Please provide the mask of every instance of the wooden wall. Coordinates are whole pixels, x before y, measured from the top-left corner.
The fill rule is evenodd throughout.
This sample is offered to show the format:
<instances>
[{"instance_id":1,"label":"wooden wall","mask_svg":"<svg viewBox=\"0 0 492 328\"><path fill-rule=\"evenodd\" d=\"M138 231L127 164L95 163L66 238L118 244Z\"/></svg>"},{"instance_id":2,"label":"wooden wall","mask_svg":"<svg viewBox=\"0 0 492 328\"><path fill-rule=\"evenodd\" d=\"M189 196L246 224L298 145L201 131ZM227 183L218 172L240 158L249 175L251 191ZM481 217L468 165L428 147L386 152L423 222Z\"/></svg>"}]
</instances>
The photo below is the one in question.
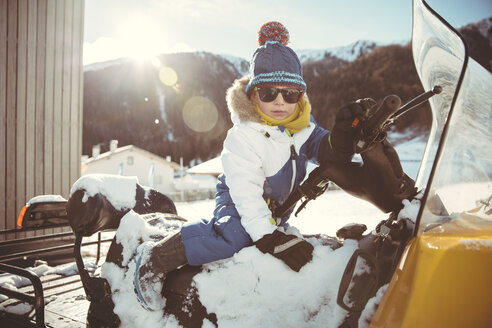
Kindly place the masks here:
<instances>
[{"instance_id":1,"label":"wooden wall","mask_svg":"<svg viewBox=\"0 0 492 328\"><path fill-rule=\"evenodd\" d=\"M68 198L71 185L79 176L82 139L82 93L83 85L82 56L84 13L84 0L0 0L0 230L15 228L17 216L26 202L34 196L46 194L58 194ZM25 233L17 233L7 239L24 237Z\"/></svg>"}]
</instances>

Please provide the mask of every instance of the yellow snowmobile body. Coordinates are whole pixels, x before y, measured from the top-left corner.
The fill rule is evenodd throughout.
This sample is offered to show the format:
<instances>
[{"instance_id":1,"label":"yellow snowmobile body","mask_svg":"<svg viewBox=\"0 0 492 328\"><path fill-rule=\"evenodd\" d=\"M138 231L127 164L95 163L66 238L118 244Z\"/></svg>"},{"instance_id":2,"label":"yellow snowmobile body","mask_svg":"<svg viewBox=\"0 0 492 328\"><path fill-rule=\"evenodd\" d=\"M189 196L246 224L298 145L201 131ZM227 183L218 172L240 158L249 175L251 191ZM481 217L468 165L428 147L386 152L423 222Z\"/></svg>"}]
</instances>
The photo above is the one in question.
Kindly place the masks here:
<instances>
[{"instance_id":1,"label":"yellow snowmobile body","mask_svg":"<svg viewBox=\"0 0 492 328\"><path fill-rule=\"evenodd\" d=\"M437 85L443 86L443 94L430 100L433 116L433 126L416 183L426 192L422 198L413 238L407 244L379 306L370 324L370 328L383 327L492 327L492 211L491 207L492 189L492 122L491 118L492 100L492 75L468 57L467 47L460 35L422 0L413 0L413 29L412 42L414 61L422 83L425 89Z\"/></svg>"},{"instance_id":2,"label":"yellow snowmobile body","mask_svg":"<svg viewBox=\"0 0 492 328\"><path fill-rule=\"evenodd\" d=\"M492 219L490 215L474 213L463 213L460 217L413 238L407 246L370 326L373 327L492 327L492 322L492 278Z\"/></svg>"}]
</instances>

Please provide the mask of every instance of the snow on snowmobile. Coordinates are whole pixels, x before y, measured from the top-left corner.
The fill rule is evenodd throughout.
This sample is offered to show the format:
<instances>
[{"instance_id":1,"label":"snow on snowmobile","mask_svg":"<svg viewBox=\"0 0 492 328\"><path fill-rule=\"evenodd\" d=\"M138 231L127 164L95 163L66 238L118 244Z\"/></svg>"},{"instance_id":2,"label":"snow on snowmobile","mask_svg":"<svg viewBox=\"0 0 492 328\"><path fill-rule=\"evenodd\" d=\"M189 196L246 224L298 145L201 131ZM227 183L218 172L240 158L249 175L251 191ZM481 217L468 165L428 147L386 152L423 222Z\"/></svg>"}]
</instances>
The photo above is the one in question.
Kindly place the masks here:
<instances>
[{"instance_id":1,"label":"snow on snowmobile","mask_svg":"<svg viewBox=\"0 0 492 328\"><path fill-rule=\"evenodd\" d=\"M361 223L340 228L336 237L320 235L313 237L335 250L348 240L356 240L358 246L347 264L338 289L337 304L348 312L339 327L357 327L363 325L373 327L492 327L492 317L489 312L492 306L490 273L492 269L492 156L491 97L492 75L468 57L467 47L460 35L423 1L414 0L412 44L414 62L424 89L429 91L401 107L398 96L388 96L373 115L361 124L360 137L354 148L360 153L385 136L385 127L425 100L430 102L433 118L430 134L415 185L415 192L397 196L407 204L417 204L418 212L394 211L371 232ZM83 177L74 186L66 208L76 238L75 257L87 296L91 303L87 319L89 327L117 327L122 323L113 310L117 301L112 297L116 291L105 278L91 277L85 269L80 252L81 238L106 229L129 229L126 220L133 215L144 217L153 232L145 237L161 240L186 220L178 216L172 200L156 191L139 185L134 181L127 181L135 191L133 200L122 200L103 187L116 182L112 177L99 177L98 187L91 191L92 182ZM175 316L183 327L201 327L204 320L217 324L215 313L209 313L200 301L192 279L203 269L186 265L168 275L161 294L167 299L164 311ZM277 211L281 214L292 209L299 200L303 200L297 211L324 192L330 180L351 194L364 197L384 209L387 198L376 190L368 195L355 190L350 183L351 169L318 167ZM129 268L132 255L122 246L129 243L135 248L141 240L120 240L117 232L105 261L119 268Z\"/></svg>"}]
</instances>

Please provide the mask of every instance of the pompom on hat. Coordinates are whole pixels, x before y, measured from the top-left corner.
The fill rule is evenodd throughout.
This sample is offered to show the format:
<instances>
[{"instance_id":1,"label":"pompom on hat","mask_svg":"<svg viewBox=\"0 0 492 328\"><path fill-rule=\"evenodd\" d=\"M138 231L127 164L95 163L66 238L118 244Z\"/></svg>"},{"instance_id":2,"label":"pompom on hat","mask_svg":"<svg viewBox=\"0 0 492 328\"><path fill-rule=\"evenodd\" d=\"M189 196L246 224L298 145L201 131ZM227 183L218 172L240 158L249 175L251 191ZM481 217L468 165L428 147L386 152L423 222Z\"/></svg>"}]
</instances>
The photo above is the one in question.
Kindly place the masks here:
<instances>
[{"instance_id":1,"label":"pompom on hat","mask_svg":"<svg viewBox=\"0 0 492 328\"><path fill-rule=\"evenodd\" d=\"M250 80L245 91L249 95L255 86L264 85L277 85L293 87L301 89L306 92L306 84L303 79L302 66L298 57L294 51L287 45L289 41L289 33L285 26L279 22L272 21L262 25L258 33L258 42L260 47L254 52L250 65Z\"/></svg>"}]
</instances>

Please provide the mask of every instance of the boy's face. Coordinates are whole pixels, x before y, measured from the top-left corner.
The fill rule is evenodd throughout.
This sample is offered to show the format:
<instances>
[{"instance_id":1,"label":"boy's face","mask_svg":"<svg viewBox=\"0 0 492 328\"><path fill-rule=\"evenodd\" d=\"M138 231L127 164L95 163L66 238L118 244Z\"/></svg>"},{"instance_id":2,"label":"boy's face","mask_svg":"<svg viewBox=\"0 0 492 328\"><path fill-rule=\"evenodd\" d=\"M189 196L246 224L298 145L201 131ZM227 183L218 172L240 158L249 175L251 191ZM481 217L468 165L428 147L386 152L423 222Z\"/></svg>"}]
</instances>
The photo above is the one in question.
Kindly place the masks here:
<instances>
[{"instance_id":1,"label":"boy's face","mask_svg":"<svg viewBox=\"0 0 492 328\"><path fill-rule=\"evenodd\" d=\"M251 96L251 101L259 106L259 107L263 113L277 120L283 120L292 115L295 109L296 103L291 104L286 102L280 92L277 96L273 101L269 102L265 102L261 101L257 90L254 90ZM275 89L289 89L288 87L276 86Z\"/></svg>"}]
</instances>

